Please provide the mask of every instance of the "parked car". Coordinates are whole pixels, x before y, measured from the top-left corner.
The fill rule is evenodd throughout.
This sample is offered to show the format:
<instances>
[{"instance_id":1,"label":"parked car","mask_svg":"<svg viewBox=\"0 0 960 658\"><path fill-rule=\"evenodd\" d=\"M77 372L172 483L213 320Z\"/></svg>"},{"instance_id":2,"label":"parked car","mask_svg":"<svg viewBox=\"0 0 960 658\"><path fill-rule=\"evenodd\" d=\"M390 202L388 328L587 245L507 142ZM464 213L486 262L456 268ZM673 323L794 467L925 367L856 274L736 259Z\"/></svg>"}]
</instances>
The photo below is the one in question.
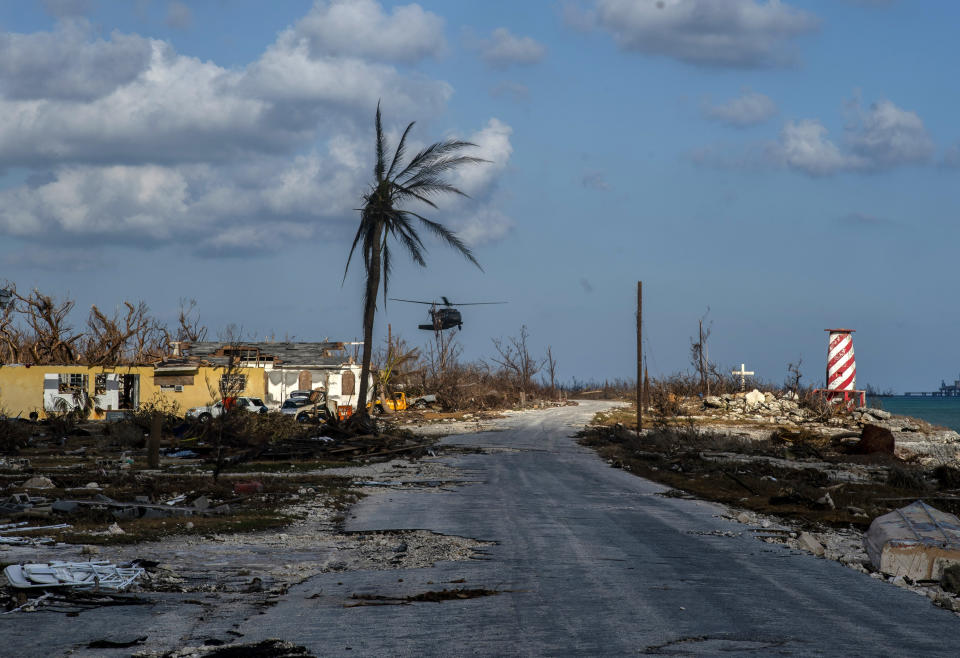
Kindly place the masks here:
<instances>
[{"instance_id":1,"label":"parked car","mask_svg":"<svg viewBox=\"0 0 960 658\"><path fill-rule=\"evenodd\" d=\"M294 391L282 405L279 411L283 414L294 416L298 422L304 423L309 422L318 422L326 417L327 411L326 405L327 401L325 394L320 391L305 391L309 395L305 396L298 395L304 391Z\"/></svg>"},{"instance_id":2,"label":"parked car","mask_svg":"<svg viewBox=\"0 0 960 658\"><path fill-rule=\"evenodd\" d=\"M266 414L268 410L266 406L260 398L254 397L238 396L240 397L228 397L224 400L219 401L212 405L207 406L195 407L187 410L186 415L187 418L196 418L202 422L206 422L213 418L218 417L223 413L225 402L227 409L236 408L249 412Z\"/></svg>"},{"instance_id":3,"label":"parked car","mask_svg":"<svg viewBox=\"0 0 960 658\"><path fill-rule=\"evenodd\" d=\"M315 391L304 389L299 389L293 391L289 394L288 399L293 398L309 398Z\"/></svg>"}]
</instances>

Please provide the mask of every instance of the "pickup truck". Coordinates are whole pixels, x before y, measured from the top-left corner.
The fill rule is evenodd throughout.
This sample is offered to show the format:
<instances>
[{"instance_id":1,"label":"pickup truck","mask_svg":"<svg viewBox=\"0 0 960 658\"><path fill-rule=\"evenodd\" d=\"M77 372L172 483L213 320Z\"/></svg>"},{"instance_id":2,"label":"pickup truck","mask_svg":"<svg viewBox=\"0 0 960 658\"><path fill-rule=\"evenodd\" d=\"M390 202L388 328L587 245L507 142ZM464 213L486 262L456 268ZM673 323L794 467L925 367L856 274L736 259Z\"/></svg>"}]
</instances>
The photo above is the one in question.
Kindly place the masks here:
<instances>
[{"instance_id":1,"label":"pickup truck","mask_svg":"<svg viewBox=\"0 0 960 658\"><path fill-rule=\"evenodd\" d=\"M268 409L260 398L252 397L228 397L224 400L219 401L212 405L206 406L194 407L187 410L186 415L187 418L195 418L203 422L209 421L213 418L218 417L223 413L225 402L227 409L236 408L249 412L266 414Z\"/></svg>"}]
</instances>

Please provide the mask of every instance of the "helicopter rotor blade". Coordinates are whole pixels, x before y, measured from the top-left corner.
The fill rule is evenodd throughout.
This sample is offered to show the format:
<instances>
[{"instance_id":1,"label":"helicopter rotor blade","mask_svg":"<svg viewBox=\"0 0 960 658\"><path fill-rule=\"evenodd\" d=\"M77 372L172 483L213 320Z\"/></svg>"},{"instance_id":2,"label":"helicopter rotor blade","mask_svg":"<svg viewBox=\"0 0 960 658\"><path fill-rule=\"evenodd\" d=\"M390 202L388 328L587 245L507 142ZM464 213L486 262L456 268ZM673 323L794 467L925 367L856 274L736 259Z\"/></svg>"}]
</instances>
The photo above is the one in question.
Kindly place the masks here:
<instances>
[{"instance_id":1,"label":"helicopter rotor blade","mask_svg":"<svg viewBox=\"0 0 960 658\"><path fill-rule=\"evenodd\" d=\"M436 305L438 302L423 301L394 298L389 298L390 300L395 301L410 303L415 303L429 305Z\"/></svg>"},{"instance_id":2,"label":"helicopter rotor blade","mask_svg":"<svg viewBox=\"0 0 960 658\"><path fill-rule=\"evenodd\" d=\"M463 303L449 303L446 305L451 306L478 305L506 304L510 302L502 301L498 301L494 302L485 302Z\"/></svg>"}]
</instances>

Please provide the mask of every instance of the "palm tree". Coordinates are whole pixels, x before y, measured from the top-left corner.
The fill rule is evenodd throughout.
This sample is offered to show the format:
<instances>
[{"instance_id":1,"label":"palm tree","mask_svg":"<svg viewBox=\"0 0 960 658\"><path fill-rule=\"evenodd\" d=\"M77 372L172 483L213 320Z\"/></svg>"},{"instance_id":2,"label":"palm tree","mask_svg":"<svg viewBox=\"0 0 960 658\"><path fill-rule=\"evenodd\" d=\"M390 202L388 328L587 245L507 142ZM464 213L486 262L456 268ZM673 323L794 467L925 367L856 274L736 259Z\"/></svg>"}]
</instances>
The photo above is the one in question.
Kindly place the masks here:
<instances>
[{"instance_id":1,"label":"palm tree","mask_svg":"<svg viewBox=\"0 0 960 658\"><path fill-rule=\"evenodd\" d=\"M366 276L363 319L364 338L361 376L358 400L358 411L364 418L367 414L366 404L376 303L381 279L385 302L392 265L389 237L393 238L402 245L415 263L425 267L425 247L417 231L417 224L458 251L479 268L479 264L467 246L448 228L400 205L419 202L433 208L437 207L432 199L443 194L467 195L443 179L445 174L465 165L482 163L486 160L459 154L463 149L477 145L459 140L447 140L434 143L420 151L404 165L405 142L415 122L407 126L389 162L378 102L375 121L376 135L376 159L373 185L363 197L360 223L348 257L344 280L357 245L361 243Z\"/></svg>"}]
</instances>

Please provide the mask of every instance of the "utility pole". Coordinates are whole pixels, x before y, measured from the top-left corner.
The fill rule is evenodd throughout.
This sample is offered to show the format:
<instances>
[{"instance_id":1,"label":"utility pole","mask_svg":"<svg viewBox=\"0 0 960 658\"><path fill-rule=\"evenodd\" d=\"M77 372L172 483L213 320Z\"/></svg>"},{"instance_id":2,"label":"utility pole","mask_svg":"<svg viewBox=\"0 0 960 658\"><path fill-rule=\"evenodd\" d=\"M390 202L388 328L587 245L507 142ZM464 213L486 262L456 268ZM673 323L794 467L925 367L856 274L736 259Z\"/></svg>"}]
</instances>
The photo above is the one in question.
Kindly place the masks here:
<instances>
[{"instance_id":1,"label":"utility pole","mask_svg":"<svg viewBox=\"0 0 960 658\"><path fill-rule=\"evenodd\" d=\"M638 281L637 286L637 312L636 316L637 336L637 367L636 388L637 420L637 434L639 438L642 428L643 379L642 338L642 281Z\"/></svg>"}]
</instances>

